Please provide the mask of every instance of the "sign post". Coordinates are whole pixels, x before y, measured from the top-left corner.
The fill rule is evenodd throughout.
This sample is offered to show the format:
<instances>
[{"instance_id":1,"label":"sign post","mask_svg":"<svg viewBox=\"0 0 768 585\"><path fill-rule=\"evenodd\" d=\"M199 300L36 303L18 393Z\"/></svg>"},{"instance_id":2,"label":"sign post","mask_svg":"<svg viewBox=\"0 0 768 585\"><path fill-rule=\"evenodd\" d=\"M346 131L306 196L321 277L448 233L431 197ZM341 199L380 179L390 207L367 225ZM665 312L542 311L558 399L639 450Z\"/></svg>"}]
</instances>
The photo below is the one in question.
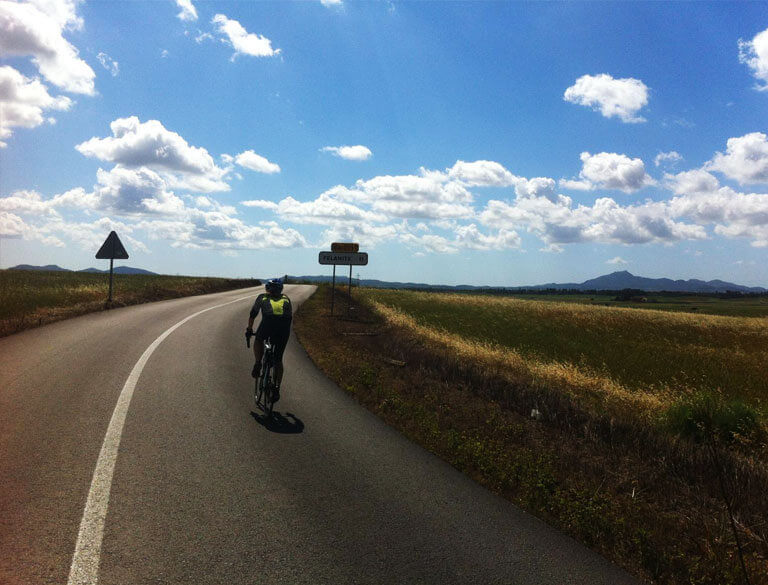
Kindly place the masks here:
<instances>
[{"instance_id":1,"label":"sign post","mask_svg":"<svg viewBox=\"0 0 768 585\"><path fill-rule=\"evenodd\" d=\"M319 253L319 263L322 265L333 265L332 289L331 308L331 314L334 314L336 265L349 265L349 270L348 294L349 292L348 313L351 302L351 292L352 266L367 265L368 261L368 254L364 252L359 252L359 244L355 243L337 243L332 243L332 251L323 251Z\"/></svg>"},{"instance_id":2,"label":"sign post","mask_svg":"<svg viewBox=\"0 0 768 585\"><path fill-rule=\"evenodd\" d=\"M110 269L109 288L108 303L112 303L113 281L113 259L125 259L130 258L128 254L115 231L111 231L103 244L96 254L97 259L110 259Z\"/></svg>"}]
</instances>

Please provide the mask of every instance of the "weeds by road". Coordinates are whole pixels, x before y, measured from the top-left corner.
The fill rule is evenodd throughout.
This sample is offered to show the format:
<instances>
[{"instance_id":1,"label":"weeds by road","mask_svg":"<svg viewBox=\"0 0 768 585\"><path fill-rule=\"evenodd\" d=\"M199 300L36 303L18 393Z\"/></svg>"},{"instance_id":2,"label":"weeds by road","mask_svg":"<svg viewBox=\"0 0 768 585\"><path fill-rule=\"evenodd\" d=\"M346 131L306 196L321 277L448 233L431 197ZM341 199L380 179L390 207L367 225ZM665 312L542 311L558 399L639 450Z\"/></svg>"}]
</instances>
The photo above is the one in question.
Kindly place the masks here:
<instances>
[{"instance_id":1,"label":"weeds by road","mask_svg":"<svg viewBox=\"0 0 768 585\"><path fill-rule=\"evenodd\" d=\"M719 430L712 433L753 585L768 583L768 508L764 413L765 381L757 374L763 366L742 357L762 360L766 350L764 320L721 320L617 309L583 314L577 307L496 304L509 299L357 289L353 320L330 318L324 287L297 314L296 330L313 360L341 385L388 422L491 489L541 517L635 573L659 583L743 584L732 531L708 445L699 431L715 420ZM675 375L667 376L656 366L654 383L649 383L639 364L627 369L620 345L632 343L634 337L664 344L679 357L687 353L686 344L704 348L696 362L675 359L665 362ZM719 387L712 384L717 368L751 367L738 384ZM572 362L553 352L570 348L566 335L582 342L582 352ZM688 368L703 367L710 377L702 385ZM718 363L713 346L735 350ZM603 352L602 367L595 367L590 351ZM475 299L484 317L472 314ZM614 363L624 367L622 375L613 374ZM635 351L645 351L637 338Z\"/></svg>"},{"instance_id":2,"label":"weeds by road","mask_svg":"<svg viewBox=\"0 0 768 585\"><path fill-rule=\"evenodd\" d=\"M2 270L0 274L0 337L26 329L59 320L105 309L108 292L108 276L103 274L49 271ZM129 275L115 274L113 301L111 308L173 298L210 293L259 285L260 281L253 279L239 279L146 275Z\"/></svg>"}]
</instances>

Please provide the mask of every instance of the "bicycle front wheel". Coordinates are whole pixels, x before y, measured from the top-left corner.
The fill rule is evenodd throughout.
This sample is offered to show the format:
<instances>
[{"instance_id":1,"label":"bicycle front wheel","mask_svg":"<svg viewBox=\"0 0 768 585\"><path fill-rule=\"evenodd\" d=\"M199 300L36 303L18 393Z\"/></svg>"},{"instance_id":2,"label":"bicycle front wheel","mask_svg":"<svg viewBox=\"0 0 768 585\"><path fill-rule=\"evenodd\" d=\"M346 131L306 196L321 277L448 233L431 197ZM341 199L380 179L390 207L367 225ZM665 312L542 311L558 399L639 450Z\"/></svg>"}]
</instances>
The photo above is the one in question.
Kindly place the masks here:
<instances>
[{"instance_id":1,"label":"bicycle front wheel","mask_svg":"<svg viewBox=\"0 0 768 585\"><path fill-rule=\"evenodd\" d=\"M274 404L274 390L273 371L271 367L266 367L263 379L263 409L267 417L270 417L272 413Z\"/></svg>"}]
</instances>

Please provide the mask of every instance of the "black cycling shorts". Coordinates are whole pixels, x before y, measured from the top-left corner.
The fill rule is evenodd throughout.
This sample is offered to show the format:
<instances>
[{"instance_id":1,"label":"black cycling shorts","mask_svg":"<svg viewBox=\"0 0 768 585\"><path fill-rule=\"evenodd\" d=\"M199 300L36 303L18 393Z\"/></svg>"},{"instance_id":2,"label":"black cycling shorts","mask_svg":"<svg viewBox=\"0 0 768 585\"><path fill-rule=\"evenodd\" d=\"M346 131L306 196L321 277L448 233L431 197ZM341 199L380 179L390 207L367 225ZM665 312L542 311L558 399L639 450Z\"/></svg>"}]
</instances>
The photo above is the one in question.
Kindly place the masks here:
<instances>
[{"instance_id":1,"label":"black cycling shorts","mask_svg":"<svg viewBox=\"0 0 768 585\"><path fill-rule=\"evenodd\" d=\"M282 363L283 354L290 336L290 328L274 327L265 327L262 321L255 332L256 339L261 343L265 339L269 339L273 345L275 354L275 358L278 363Z\"/></svg>"}]
</instances>

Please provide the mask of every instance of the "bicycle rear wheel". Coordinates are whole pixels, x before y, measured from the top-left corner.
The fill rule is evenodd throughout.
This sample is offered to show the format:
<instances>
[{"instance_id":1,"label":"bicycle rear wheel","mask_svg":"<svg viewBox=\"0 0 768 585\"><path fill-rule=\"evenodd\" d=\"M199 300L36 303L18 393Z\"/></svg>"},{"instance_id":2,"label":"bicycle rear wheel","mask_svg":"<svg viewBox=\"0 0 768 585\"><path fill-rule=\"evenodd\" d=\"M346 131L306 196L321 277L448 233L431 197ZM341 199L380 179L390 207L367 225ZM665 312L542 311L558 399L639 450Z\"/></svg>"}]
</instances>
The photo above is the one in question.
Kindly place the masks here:
<instances>
[{"instance_id":1,"label":"bicycle rear wheel","mask_svg":"<svg viewBox=\"0 0 768 585\"><path fill-rule=\"evenodd\" d=\"M268 418L272 414L274 402L273 385L274 387L273 378L273 370L269 364L267 364L262 378L263 387L262 399L263 409Z\"/></svg>"}]
</instances>

